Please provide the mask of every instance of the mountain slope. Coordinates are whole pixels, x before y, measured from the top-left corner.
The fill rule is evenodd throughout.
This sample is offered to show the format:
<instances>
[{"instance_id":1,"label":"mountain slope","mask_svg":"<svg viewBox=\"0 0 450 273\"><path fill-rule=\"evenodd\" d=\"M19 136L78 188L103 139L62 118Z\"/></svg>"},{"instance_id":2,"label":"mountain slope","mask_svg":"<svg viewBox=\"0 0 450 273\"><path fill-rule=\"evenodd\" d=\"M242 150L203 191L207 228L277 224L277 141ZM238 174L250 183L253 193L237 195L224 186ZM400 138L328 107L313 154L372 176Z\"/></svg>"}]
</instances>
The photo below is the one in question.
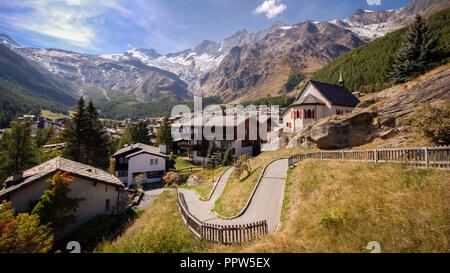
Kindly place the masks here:
<instances>
[{"instance_id":1,"label":"mountain slope","mask_svg":"<svg viewBox=\"0 0 450 273\"><path fill-rule=\"evenodd\" d=\"M41 49L21 47L14 47L12 50L24 57L35 67L43 73L47 73L69 84L73 90L77 90L79 95L83 95L83 91L84 87L91 86L102 89L119 91L133 95L142 100L151 100L159 96L164 92L169 93L179 99L184 99L189 97L185 83L178 78L175 74L153 67L148 66L137 60L123 61L119 62L106 59L93 55L73 52L55 49Z\"/></svg>"},{"instance_id":2,"label":"mountain slope","mask_svg":"<svg viewBox=\"0 0 450 273\"><path fill-rule=\"evenodd\" d=\"M218 68L204 77L201 81L202 88L209 95L221 95L228 102L239 98L252 99L279 91L286 80L288 72L292 70L304 72L312 72L323 66L333 59L355 47L362 45L363 41L350 31L343 28L327 22L315 23L308 21L294 26L280 28L276 31L268 35L257 43L234 48L224 59Z\"/></svg>"},{"instance_id":3,"label":"mountain slope","mask_svg":"<svg viewBox=\"0 0 450 273\"><path fill-rule=\"evenodd\" d=\"M67 112L69 106L75 104L76 100L74 95L67 89L46 76L42 74L29 64L25 59L11 51L6 47L0 44L0 128L7 127L10 121L16 116L26 114L38 114L43 109L50 110L56 112Z\"/></svg>"},{"instance_id":4,"label":"mountain slope","mask_svg":"<svg viewBox=\"0 0 450 273\"><path fill-rule=\"evenodd\" d=\"M386 75L390 69L390 65L392 61L392 57L401 46L404 34L407 32L407 28L403 28L351 51L337 58L326 66L313 74L312 79L333 84L336 84L341 70L343 73L346 87L352 90L365 93L383 90L391 85ZM440 61L432 66L448 62L450 56L449 52L450 36L450 9L445 9L433 15L427 19L427 23L433 34L438 40L438 50L441 54Z\"/></svg>"},{"instance_id":5,"label":"mountain slope","mask_svg":"<svg viewBox=\"0 0 450 273\"><path fill-rule=\"evenodd\" d=\"M23 87L33 92L38 97L45 99L52 100L68 105L73 105L75 102L74 95L66 87L58 85L59 84L42 74L29 64L26 60L3 45L0 45L0 77Z\"/></svg>"},{"instance_id":6,"label":"mountain slope","mask_svg":"<svg viewBox=\"0 0 450 273\"><path fill-rule=\"evenodd\" d=\"M247 31L246 29L239 31L233 35L218 42L206 40L193 48L175 53L171 53L161 57L157 52L152 49L147 50L139 49L133 49L121 54L107 54L101 55L101 57L117 61L122 61L139 60L145 64L175 73L179 77L188 84L189 91L193 94L202 94L202 90L199 86L199 80L205 72L207 73L216 68L233 47L256 43L267 35L287 25L281 22L278 22L271 27L255 33Z\"/></svg>"}]
</instances>

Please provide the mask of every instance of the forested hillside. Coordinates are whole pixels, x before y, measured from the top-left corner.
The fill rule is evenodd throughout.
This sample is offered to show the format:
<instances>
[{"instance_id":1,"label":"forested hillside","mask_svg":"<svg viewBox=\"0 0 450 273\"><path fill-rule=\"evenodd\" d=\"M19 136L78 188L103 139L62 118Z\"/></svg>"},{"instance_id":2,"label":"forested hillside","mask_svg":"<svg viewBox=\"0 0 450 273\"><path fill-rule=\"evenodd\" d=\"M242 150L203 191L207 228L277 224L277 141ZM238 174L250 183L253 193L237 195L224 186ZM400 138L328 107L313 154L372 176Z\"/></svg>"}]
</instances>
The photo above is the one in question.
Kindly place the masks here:
<instances>
[{"instance_id":1,"label":"forested hillside","mask_svg":"<svg viewBox=\"0 0 450 273\"><path fill-rule=\"evenodd\" d=\"M404 37L408 30L406 27L386 35L371 42L365 45L350 51L342 55L320 70L314 73L312 77L313 80L335 84L339 78L340 70L343 73L346 87L353 91L359 91L365 93L376 92L388 88L391 84L388 78L388 73L391 69L391 65L394 54L398 51L402 44ZM445 9L433 15L426 20L432 34L437 40L437 45L434 60L427 65L429 70L441 64L447 63L450 59L450 9Z\"/></svg>"},{"instance_id":2,"label":"forested hillside","mask_svg":"<svg viewBox=\"0 0 450 273\"><path fill-rule=\"evenodd\" d=\"M76 102L74 95L65 87L58 84L57 82L42 74L28 63L25 59L4 46L0 44L0 128L7 127L9 123L14 117L24 114L38 114L42 109L60 112L67 112L68 108Z\"/></svg>"}]
</instances>

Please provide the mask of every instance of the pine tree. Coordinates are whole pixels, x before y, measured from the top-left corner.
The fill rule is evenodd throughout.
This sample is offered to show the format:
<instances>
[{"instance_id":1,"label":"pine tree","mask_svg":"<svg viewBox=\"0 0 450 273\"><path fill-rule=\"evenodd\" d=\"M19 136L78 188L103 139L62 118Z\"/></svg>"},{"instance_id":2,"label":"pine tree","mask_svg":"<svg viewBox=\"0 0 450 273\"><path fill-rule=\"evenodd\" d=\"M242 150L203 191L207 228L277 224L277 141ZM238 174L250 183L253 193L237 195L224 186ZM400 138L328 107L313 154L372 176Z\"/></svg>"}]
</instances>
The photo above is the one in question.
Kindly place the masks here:
<instances>
[{"instance_id":1,"label":"pine tree","mask_svg":"<svg viewBox=\"0 0 450 273\"><path fill-rule=\"evenodd\" d=\"M88 124L88 133L87 135L88 139L87 143L88 151L88 164L92 166L98 167L103 169L107 169L109 165L109 139L103 126L99 119L99 114L94 106L92 101L89 101L87 108Z\"/></svg>"},{"instance_id":2,"label":"pine tree","mask_svg":"<svg viewBox=\"0 0 450 273\"><path fill-rule=\"evenodd\" d=\"M65 144L63 154L64 157L71 159L78 162L87 162L87 142L86 135L88 131L87 127L88 121L86 110L85 101L81 96L76 106L70 122L66 129L63 132L63 137Z\"/></svg>"},{"instance_id":3,"label":"pine tree","mask_svg":"<svg viewBox=\"0 0 450 273\"><path fill-rule=\"evenodd\" d=\"M436 40L432 38L431 33L423 18L417 14L415 21L411 26L401 49L395 54L392 64L392 71L388 73L389 78L394 84L401 83L408 81L419 75L424 73L426 65L430 60L433 50L436 45Z\"/></svg>"},{"instance_id":4,"label":"pine tree","mask_svg":"<svg viewBox=\"0 0 450 273\"><path fill-rule=\"evenodd\" d=\"M12 127L10 131L5 133L2 140L0 153L1 163L1 172L3 177L11 175L25 170L33 166L36 162L35 158L36 154L35 146L31 134L31 123L28 119L23 121L16 121L12 122Z\"/></svg>"},{"instance_id":5,"label":"pine tree","mask_svg":"<svg viewBox=\"0 0 450 273\"><path fill-rule=\"evenodd\" d=\"M162 144L164 144L168 147L166 148L171 148L173 144L173 140L171 132L171 128L169 123L169 119L168 116L165 116L158 131L157 136L156 146L158 146Z\"/></svg>"},{"instance_id":6,"label":"pine tree","mask_svg":"<svg viewBox=\"0 0 450 273\"><path fill-rule=\"evenodd\" d=\"M63 132L63 137L65 144L63 155L65 157L81 163L104 169L108 168L109 162L109 141L104 129L98 117L98 113L91 100L86 107L84 99L81 97L78 102L73 115L68 127Z\"/></svg>"},{"instance_id":7,"label":"pine tree","mask_svg":"<svg viewBox=\"0 0 450 273\"><path fill-rule=\"evenodd\" d=\"M149 131L145 122L141 120L139 123L131 127L131 132L130 130L131 136L131 141L134 143L141 143L145 144L150 145Z\"/></svg>"},{"instance_id":8,"label":"pine tree","mask_svg":"<svg viewBox=\"0 0 450 273\"><path fill-rule=\"evenodd\" d=\"M228 148L225 152L224 157L222 164L225 166L228 166L232 164L233 150L232 148Z\"/></svg>"},{"instance_id":9,"label":"pine tree","mask_svg":"<svg viewBox=\"0 0 450 273\"><path fill-rule=\"evenodd\" d=\"M215 161L216 159L213 160L212 158L214 155L217 149L217 147L215 141L213 140L214 141L210 141L209 144L207 152L207 160L206 164L208 165L211 164L214 168L215 166Z\"/></svg>"}]
</instances>

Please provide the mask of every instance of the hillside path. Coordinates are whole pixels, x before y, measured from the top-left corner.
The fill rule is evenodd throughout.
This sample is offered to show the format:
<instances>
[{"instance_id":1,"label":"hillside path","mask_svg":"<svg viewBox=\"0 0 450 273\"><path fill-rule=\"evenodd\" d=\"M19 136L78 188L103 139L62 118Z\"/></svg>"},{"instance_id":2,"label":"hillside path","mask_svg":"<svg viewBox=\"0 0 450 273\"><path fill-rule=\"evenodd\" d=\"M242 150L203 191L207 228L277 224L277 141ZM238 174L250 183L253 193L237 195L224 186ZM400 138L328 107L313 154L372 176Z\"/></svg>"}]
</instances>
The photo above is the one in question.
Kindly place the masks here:
<instances>
[{"instance_id":1,"label":"hillside path","mask_svg":"<svg viewBox=\"0 0 450 273\"><path fill-rule=\"evenodd\" d=\"M225 188L228 179L234 168L228 169L217 183L218 183L210 201L201 201L198 195L194 190L184 189L179 189L184 195L189 211L200 221L212 224L231 225L240 225L252 223L252 222L266 220L268 225L268 232L273 233L278 225L285 180L288 168L288 159L281 159L273 162L267 166L262 179L246 211L240 216L231 220L219 219L216 214L212 212L215 202L222 194Z\"/></svg>"}]
</instances>

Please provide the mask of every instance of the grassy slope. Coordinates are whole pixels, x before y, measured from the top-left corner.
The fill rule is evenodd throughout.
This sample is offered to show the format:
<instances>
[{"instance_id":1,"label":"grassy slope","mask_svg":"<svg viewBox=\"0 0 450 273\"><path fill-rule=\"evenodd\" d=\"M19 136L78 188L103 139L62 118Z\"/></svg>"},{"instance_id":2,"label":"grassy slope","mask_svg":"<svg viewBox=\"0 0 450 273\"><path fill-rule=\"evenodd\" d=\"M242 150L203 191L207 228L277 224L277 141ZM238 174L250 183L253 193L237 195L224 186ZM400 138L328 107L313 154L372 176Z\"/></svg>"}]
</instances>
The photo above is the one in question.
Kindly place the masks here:
<instances>
[{"instance_id":1,"label":"grassy slope","mask_svg":"<svg viewBox=\"0 0 450 273\"><path fill-rule=\"evenodd\" d=\"M204 200L208 198L214 184L214 183L219 177L223 172L227 170L228 166L219 166L214 169L214 171L211 169L205 169L198 171L194 173L202 182L199 184L195 186L190 186L190 187L184 184L182 187L194 190L196 191L200 198ZM214 180L213 179L213 172L214 174Z\"/></svg>"},{"instance_id":2,"label":"grassy slope","mask_svg":"<svg viewBox=\"0 0 450 273\"><path fill-rule=\"evenodd\" d=\"M257 157L251 159L252 172L248 177L237 179L231 174L223 193L216 202L214 209L218 214L224 217L229 217L234 216L242 210L247 202L259 178L264 167L271 161L278 158L286 158L292 155L305 151L303 148L298 148L294 149L284 149L279 151L263 153Z\"/></svg>"},{"instance_id":3,"label":"grassy slope","mask_svg":"<svg viewBox=\"0 0 450 273\"><path fill-rule=\"evenodd\" d=\"M401 47L404 35L407 31L407 28L403 28L346 53L337 58L326 66L313 74L312 79L315 80L335 84L339 76L339 72L342 71L348 88L355 91L360 91L365 93L383 90L391 86L387 76L393 56L397 50ZM430 65L430 69L441 64L447 63L450 58L448 54L448 46L450 42L450 8L439 12L428 18L427 22L434 36L438 41L438 48L447 54L437 62Z\"/></svg>"},{"instance_id":4,"label":"grassy slope","mask_svg":"<svg viewBox=\"0 0 450 273\"><path fill-rule=\"evenodd\" d=\"M178 170L184 169L192 167L197 167L191 163L189 159L189 158L178 156L175 160L175 165L174 167Z\"/></svg>"},{"instance_id":5,"label":"grassy slope","mask_svg":"<svg viewBox=\"0 0 450 273\"><path fill-rule=\"evenodd\" d=\"M209 251L218 252L368 252L365 248L369 241L379 241L383 252L450 252L450 191L450 181L447 171L407 169L399 165L375 165L364 163L352 163L307 161L289 172L283 209L281 232L251 243L231 247L216 245Z\"/></svg>"},{"instance_id":6,"label":"grassy slope","mask_svg":"<svg viewBox=\"0 0 450 273\"><path fill-rule=\"evenodd\" d=\"M112 253L178 253L197 252L208 248L208 244L196 238L190 230L186 228L177 207L176 194L173 190L161 194L155 201L152 207L149 209L140 217L135 222L123 235L113 242L106 242L98 247L97 252Z\"/></svg>"}]
</instances>

